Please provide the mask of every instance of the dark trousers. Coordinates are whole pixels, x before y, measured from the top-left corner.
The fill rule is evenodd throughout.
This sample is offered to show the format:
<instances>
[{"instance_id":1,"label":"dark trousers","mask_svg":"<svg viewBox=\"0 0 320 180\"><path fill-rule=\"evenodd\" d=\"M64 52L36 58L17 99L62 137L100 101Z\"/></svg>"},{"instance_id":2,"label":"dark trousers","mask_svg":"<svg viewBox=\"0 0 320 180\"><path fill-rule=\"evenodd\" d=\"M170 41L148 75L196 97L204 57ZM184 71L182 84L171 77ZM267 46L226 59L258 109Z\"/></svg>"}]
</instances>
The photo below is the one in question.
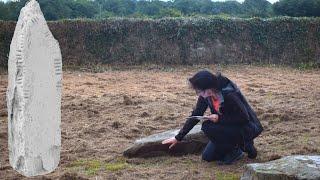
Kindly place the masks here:
<instances>
[{"instance_id":1,"label":"dark trousers","mask_svg":"<svg viewBox=\"0 0 320 180\"><path fill-rule=\"evenodd\" d=\"M242 138L241 131L240 127L227 126L214 123L211 121L205 121L202 125L202 130L207 137L208 137L210 141L209 142L205 148L202 154L202 159L206 161L222 160L226 154L230 153L230 152L239 147L239 145L241 142Z\"/></svg>"}]
</instances>

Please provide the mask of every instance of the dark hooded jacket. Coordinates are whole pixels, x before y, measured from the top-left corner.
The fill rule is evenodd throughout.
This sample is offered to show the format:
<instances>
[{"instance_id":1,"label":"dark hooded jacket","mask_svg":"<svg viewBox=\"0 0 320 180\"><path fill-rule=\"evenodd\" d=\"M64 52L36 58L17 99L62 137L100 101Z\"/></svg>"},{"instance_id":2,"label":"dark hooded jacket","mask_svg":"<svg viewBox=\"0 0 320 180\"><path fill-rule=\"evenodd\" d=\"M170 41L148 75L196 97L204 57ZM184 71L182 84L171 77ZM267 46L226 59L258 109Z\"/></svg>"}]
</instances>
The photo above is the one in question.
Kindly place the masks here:
<instances>
[{"instance_id":1,"label":"dark hooded jacket","mask_svg":"<svg viewBox=\"0 0 320 180\"><path fill-rule=\"evenodd\" d=\"M219 114L219 119L218 124L229 126L235 126L240 128L242 136L243 143L249 142L262 133L263 128L256 114L243 95L237 86L230 80L220 74L217 74L218 82L218 87L221 93L223 98L221 103L220 110L221 114L215 111L211 102L210 98L204 98L199 95L196 107L192 112L191 116L202 116L206 110L209 105L212 114ZM196 119L188 119L185 123L183 127L175 137L180 142L186 134L200 121Z\"/></svg>"}]
</instances>

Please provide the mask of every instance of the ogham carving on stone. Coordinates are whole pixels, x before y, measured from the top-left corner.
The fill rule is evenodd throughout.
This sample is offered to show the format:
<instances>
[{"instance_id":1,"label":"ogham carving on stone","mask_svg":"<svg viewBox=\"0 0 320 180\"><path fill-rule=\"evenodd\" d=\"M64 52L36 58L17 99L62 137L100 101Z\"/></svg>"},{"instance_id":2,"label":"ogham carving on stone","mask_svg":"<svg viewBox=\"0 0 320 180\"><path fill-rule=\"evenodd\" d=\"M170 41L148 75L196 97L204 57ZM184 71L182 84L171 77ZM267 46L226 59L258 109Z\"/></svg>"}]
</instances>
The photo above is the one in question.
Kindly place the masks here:
<instances>
[{"instance_id":1,"label":"ogham carving on stone","mask_svg":"<svg viewBox=\"0 0 320 180\"><path fill-rule=\"evenodd\" d=\"M61 136L60 124L61 120L61 101L62 79L62 60L61 53L58 42L54 38L49 29L39 5L36 0L30 0L21 11L15 30L11 44L8 65L8 83L7 96L8 118L8 141L10 165L20 173L26 176L33 176L40 175L52 172L58 166L60 158Z\"/></svg>"}]
</instances>

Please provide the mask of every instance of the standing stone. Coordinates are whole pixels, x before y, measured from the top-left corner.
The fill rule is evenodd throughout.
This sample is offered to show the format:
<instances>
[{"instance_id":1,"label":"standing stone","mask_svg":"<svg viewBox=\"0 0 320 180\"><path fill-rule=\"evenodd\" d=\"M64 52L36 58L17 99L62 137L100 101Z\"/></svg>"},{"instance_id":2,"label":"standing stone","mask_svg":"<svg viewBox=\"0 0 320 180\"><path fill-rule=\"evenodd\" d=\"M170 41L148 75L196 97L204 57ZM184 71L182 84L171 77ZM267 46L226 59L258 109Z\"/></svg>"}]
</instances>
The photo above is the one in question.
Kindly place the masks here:
<instances>
[{"instance_id":1,"label":"standing stone","mask_svg":"<svg viewBox=\"0 0 320 180\"><path fill-rule=\"evenodd\" d=\"M123 153L124 156L129 157L152 157L166 155L176 155L193 154L200 153L209 141L207 137L204 134L201 129L201 125L196 125L184 138L184 140L176 145L171 149L169 149L169 145L165 144L161 144L163 140L173 137L179 132L179 129L166 131L161 133L152 135L141 139L136 140L132 146L126 149Z\"/></svg>"},{"instance_id":2,"label":"standing stone","mask_svg":"<svg viewBox=\"0 0 320 180\"><path fill-rule=\"evenodd\" d=\"M247 165L246 170L240 180L320 180L320 156L294 155L296 156L289 156L276 160L264 163L259 163L251 164Z\"/></svg>"},{"instance_id":3,"label":"standing stone","mask_svg":"<svg viewBox=\"0 0 320 180\"><path fill-rule=\"evenodd\" d=\"M8 126L8 136L9 158L11 166L20 173L26 176L31 176L42 175L51 172L58 166L60 158L61 136L60 124L61 116L62 60L59 44L54 38L48 27L37 0L30 0L22 9L18 20L10 47L8 67L8 87L7 92Z\"/></svg>"}]
</instances>

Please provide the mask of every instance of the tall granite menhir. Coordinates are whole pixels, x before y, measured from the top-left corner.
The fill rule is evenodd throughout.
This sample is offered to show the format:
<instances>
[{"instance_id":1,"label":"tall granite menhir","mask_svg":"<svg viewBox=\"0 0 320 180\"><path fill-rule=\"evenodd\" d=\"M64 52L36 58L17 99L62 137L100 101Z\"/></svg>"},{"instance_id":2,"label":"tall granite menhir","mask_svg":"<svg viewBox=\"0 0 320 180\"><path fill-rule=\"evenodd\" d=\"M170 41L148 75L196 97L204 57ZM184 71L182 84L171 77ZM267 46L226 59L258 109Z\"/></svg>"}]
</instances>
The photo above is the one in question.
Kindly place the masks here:
<instances>
[{"instance_id":1,"label":"tall granite menhir","mask_svg":"<svg viewBox=\"0 0 320 180\"><path fill-rule=\"evenodd\" d=\"M8 118L8 135L9 157L10 163L13 168L20 173L26 176L33 176L45 174L51 172L58 166L60 158L61 136L60 124L61 116L62 60L59 45L51 33L38 3L36 0L30 0L22 9L18 20L10 47L8 67L8 83L7 96Z\"/></svg>"}]
</instances>

